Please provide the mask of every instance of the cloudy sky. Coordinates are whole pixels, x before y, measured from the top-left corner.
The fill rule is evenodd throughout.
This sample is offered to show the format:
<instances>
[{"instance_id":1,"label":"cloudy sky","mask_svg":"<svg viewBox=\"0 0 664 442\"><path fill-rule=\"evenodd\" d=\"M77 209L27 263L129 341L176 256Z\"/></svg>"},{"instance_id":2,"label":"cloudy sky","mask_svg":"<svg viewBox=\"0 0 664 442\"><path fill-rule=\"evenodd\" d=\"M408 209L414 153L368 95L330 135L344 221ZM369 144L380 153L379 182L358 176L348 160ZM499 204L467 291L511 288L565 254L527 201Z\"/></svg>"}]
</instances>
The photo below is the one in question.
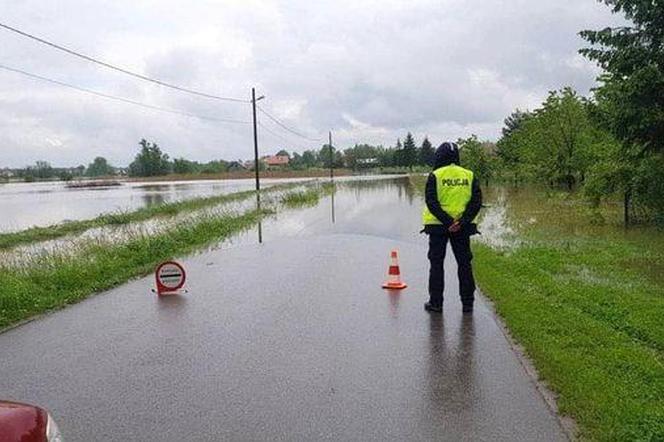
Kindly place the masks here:
<instances>
[{"instance_id":1,"label":"cloudy sky","mask_svg":"<svg viewBox=\"0 0 664 442\"><path fill-rule=\"evenodd\" d=\"M599 71L576 52L584 43L577 35L578 30L616 24L620 19L595 0L191 0L0 0L0 22L145 75L212 94L249 99L251 86L267 97L260 104L284 123L311 138L321 138L333 129L336 145L342 148L361 143L392 145L409 130L420 140L427 134L434 143L475 134L485 139L497 139L504 117L515 108L535 108L549 90L571 85L586 95ZM129 164L142 137L154 140L172 156L199 160L251 158L253 153L250 124L228 124L169 114L105 100L0 69L0 166L24 166L42 158L56 165L86 164L99 154L115 165ZM195 97L138 80L73 57L0 28L0 64L97 91L202 116L250 121L250 104L223 102ZM260 130L261 151L270 154L281 148L299 151L321 145L290 134L260 114L259 118L268 131Z\"/></svg>"}]
</instances>

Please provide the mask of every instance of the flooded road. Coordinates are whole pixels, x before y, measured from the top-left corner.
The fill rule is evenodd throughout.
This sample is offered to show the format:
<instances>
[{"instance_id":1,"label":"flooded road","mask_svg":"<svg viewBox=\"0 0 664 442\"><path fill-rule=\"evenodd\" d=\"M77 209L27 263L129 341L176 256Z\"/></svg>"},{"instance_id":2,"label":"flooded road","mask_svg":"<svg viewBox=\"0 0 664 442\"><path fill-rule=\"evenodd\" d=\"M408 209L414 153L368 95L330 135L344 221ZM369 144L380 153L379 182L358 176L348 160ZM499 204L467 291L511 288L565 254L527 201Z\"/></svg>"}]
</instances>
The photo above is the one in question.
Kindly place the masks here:
<instances>
[{"instance_id":1,"label":"flooded road","mask_svg":"<svg viewBox=\"0 0 664 442\"><path fill-rule=\"evenodd\" d=\"M453 259L447 255L447 291L444 316L432 316L423 310L427 281L426 238L419 234L421 201L403 178L377 181L340 183L337 192L304 209L279 208L276 215L263 221L264 244L258 245L255 229L197 255L182 259L188 272L187 295L158 299L151 292L153 277L142 278L0 335L0 389L4 398L40 404L51 409L68 441L186 440L443 440L550 441L565 440L564 433L510 346L489 306L480 297L474 315L462 317ZM410 287L402 293L381 290L391 249L399 249L403 276Z\"/></svg>"}]
</instances>

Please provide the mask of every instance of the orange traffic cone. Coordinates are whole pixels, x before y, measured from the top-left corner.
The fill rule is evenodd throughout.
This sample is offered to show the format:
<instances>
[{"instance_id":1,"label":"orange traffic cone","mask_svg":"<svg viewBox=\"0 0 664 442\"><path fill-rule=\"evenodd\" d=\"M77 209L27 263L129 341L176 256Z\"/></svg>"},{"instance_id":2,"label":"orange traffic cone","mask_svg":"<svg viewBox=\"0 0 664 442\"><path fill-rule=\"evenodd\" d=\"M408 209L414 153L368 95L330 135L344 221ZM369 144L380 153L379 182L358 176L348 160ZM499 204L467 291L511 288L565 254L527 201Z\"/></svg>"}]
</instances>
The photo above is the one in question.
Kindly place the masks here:
<instances>
[{"instance_id":1,"label":"orange traffic cone","mask_svg":"<svg viewBox=\"0 0 664 442\"><path fill-rule=\"evenodd\" d=\"M407 286L401 279L400 272L400 268L398 262L398 257L397 250L393 250L391 253L391 263L389 267L388 274L388 280L383 286L384 289L401 290L406 288Z\"/></svg>"}]
</instances>

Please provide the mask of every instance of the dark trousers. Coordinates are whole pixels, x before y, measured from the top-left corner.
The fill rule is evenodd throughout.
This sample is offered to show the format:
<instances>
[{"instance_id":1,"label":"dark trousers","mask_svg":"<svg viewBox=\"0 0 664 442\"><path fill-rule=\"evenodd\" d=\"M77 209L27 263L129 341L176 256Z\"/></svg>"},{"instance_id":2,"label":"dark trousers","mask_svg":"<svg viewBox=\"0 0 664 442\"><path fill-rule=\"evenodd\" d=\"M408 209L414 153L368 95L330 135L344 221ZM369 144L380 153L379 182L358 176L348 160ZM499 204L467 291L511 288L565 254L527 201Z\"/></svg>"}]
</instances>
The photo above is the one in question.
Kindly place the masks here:
<instances>
[{"instance_id":1,"label":"dark trousers","mask_svg":"<svg viewBox=\"0 0 664 442\"><path fill-rule=\"evenodd\" d=\"M433 306L442 306L443 301L444 283L444 263L448 241L450 242L458 267L459 288L461 300L464 305L472 305L474 301L475 283L472 270L472 254L470 246L470 236L464 233L447 235L448 234L437 234L433 233L429 235L429 249L428 256L430 263L429 288L430 301Z\"/></svg>"}]
</instances>

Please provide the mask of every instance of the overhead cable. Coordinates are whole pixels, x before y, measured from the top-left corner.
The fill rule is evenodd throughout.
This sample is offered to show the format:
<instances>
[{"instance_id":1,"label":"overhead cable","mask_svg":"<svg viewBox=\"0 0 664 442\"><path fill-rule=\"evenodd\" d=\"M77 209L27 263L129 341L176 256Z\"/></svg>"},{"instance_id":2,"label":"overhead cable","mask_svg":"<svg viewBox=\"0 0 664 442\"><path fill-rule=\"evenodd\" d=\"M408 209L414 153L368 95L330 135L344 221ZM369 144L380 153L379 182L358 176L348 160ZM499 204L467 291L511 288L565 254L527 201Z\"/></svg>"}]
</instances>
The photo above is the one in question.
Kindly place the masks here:
<instances>
[{"instance_id":1,"label":"overhead cable","mask_svg":"<svg viewBox=\"0 0 664 442\"><path fill-rule=\"evenodd\" d=\"M220 96L195 90L169 83L137 73L128 70L98 59L84 54L18 29L0 22L0 27L48 46L85 60L139 79L172 89L191 94L211 99L233 102L244 103L250 103L250 100L246 100L237 98Z\"/></svg>"},{"instance_id":2,"label":"overhead cable","mask_svg":"<svg viewBox=\"0 0 664 442\"><path fill-rule=\"evenodd\" d=\"M0 64L0 69L23 75L24 76L65 87L99 97L134 105L153 110L205 120L235 124L250 124L250 121L245 121L230 119L212 117L199 115L144 103L130 99L116 96L77 86L57 80Z\"/></svg>"},{"instance_id":3,"label":"overhead cable","mask_svg":"<svg viewBox=\"0 0 664 442\"><path fill-rule=\"evenodd\" d=\"M285 130L297 136L310 141L321 141L323 138L315 138L309 137L289 127L283 123L275 117L269 113L260 106L257 106L260 112L267 116L271 120L276 124Z\"/></svg>"},{"instance_id":4,"label":"overhead cable","mask_svg":"<svg viewBox=\"0 0 664 442\"><path fill-rule=\"evenodd\" d=\"M285 143L285 146L289 146L288 145L292 146L294 145L298 147L304 147L301 143L303 142L296 143L288 139L272 130L266 125L264 124L259 120L260 121L257 121L258 126L267 133L271 135L282 142Z\"/></svg>"}]
</instances>

